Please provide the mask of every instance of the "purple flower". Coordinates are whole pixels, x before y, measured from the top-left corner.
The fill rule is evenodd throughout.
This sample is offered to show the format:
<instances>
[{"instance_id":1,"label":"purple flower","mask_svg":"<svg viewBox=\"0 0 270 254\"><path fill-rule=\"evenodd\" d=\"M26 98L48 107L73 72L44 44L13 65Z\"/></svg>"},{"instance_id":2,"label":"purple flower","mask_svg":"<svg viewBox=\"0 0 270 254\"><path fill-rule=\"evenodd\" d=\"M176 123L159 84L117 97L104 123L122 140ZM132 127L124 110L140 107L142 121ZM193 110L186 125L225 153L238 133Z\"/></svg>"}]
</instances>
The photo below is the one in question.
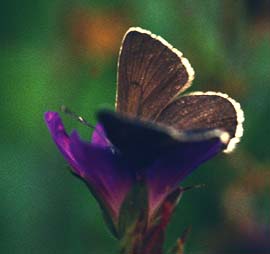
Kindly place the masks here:
<instances>
[{"instance_id":1,"label":"purple flower","mask_svg":"<svg viewBox=\"0 0 270 254\"><path fill-rule=\"evenodd\" d=\"M143 169L134 167L133 163L123 158L121 151L115 151L112 146L107 140L106 134L101 124L98 124L93 134L91 142L83 141L75 131L68 135L57 112L47 112L45 115L45 120L52 136L59 149L71 166L74 173L84 180L94 193L97 198L105 207L108 210L114 221L117 221L121 206L127 194L138 179L143 179L147 186L148 194L148 199L149 215L153 214L169 194L176 189L179 183L191 172L204 161L209 159L224 149L224 142L228 142L228 136L224 135L225 140L222 139L219 131L214 132L212 139L191 142L184 141L179 143L174 149L169 152L150 162L148 167Z\"/></svg>"},{"instance_id":2,"label":"purple flower","mask_svg":"<svg viewBox=\"0 0 270 254\"><path fill-rule=\"evenodd\" d=\"M232 150L242 135L243 113L239 104L225 94L210 92L203 93L199 92L186 95L177 98L177 95L189 87L194 77L194 72L187 59L183 57L182 53L174 48L162 38L140 28L131 28L125 35L120 52L116 104L116 113L108 112L99 112L97 116L98 120L91 141L83 141L75 131L68 135L57 112L46 112L45 120L55 143L71 166L74 173L80 177L88 186L111 221L115 230L120 234L120 238L132 228L134 234L143 234L142 239L148 239L149 235L145 234L144 227L148 228L151 236L162 239L165 231L165 227L182 192L179 185L188 175L202 163L210 159L224 150ZM158 251L147 241L139 248L148 250L140 253L161 253L161 244ZM134 216L137 223L134 227ZM140 214L144 209L144 217Z\"/></svg>"}]
</instances>

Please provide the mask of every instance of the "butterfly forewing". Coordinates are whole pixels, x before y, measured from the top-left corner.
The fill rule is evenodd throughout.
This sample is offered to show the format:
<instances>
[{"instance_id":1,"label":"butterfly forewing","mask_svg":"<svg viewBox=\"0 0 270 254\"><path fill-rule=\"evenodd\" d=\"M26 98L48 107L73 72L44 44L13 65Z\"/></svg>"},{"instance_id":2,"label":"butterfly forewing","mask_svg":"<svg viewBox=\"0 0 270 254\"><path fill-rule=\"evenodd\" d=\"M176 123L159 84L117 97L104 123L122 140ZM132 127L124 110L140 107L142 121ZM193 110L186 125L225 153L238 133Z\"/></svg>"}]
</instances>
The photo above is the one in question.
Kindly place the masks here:
<instances>
[{"instance_id":1,"label":"butterfly forewing","mask_svg":"<svg viewBox=\"0 0 270 254\"><path fill-rule=\"evenodd\" d=\"M242 123L244 119L242 111L239 104L225 94L210 92L204 93L196 93L180 97L175 100L166 107L158 117L157 122L159 122L171 126L180 131L202 129L220 129L229 133L233 143L237 143L243 132Z\"/></svg>"},{"instance_id":2,"label":"butterfly forewing","mask_svg":"<svg viewBox=\"0 0 270 254\"><path fill-rule=\"evenodd\" d=\"M151 120L155 120L158 115L177 95L188 87L193 79L194 72L187 59L183 57L181 52L175 49L168 43L160 37L152 34L148 31L138 28L131 28L125 35L120 52L118 66L118 82L116 102L116 108L118 112L126 114L130 116L137 116L143 119Z\"/></svg>"}]
</instances>

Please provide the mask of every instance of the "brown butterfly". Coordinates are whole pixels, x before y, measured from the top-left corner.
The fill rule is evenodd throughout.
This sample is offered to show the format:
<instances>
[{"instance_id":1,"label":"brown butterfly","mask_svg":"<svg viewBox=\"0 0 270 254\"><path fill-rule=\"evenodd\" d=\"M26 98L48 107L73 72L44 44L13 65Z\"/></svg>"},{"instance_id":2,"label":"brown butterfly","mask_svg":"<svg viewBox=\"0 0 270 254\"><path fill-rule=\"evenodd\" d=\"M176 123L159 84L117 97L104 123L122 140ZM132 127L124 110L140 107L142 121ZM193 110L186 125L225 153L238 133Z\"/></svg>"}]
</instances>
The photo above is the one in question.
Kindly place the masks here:
<instances>
[{"instance_id":1,"label":"brown butterfly","mask_svg":"<svg viewBox=\"0 0 270 254\"><path fill-rule=\"evenodd\" d=\"M191 84L194 77L194 71L189 62L182 53L161 37L141 28L130 28L124 37L120 51L118 65L118 76L116 100L116 113L106 111L102 111L98 114L98 118L104 128L109 139L113 144L117 148L129 158L142 163L153 160L166 150L173 148L183 141L187 142L204 140L216 138L223 135L225 152L232 151L242 135L244 116L239 103L225 94L217 92L195 92L181 96L178 95L185 91ZM229 134L226 139L225 133Z\"/></svg>"}]
</instances>

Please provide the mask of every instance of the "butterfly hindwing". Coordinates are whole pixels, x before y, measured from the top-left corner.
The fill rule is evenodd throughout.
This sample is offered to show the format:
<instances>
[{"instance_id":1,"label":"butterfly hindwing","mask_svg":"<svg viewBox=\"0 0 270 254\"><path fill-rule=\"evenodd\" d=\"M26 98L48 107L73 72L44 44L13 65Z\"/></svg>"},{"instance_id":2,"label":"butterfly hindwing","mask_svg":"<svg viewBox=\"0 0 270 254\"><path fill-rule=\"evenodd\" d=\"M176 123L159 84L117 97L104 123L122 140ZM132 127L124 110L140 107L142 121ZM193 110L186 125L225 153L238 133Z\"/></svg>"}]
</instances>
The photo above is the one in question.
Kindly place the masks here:
<instances>
[{"instance_id":1,"label":"butterfly hindwing","mask_svg":"<svg viewBox=\"0 0 270 254\"><path fill-rule=\"evenodd\" d=\"M183 57L181 52L172 47L170 44L160 37L153 34L146 30L139 28L130 28L124 37L120 51L118 65L118 83L116 101L116 110L121 113L124 113L130 116L136 116L148 120L155 120L158 115L179 93L183 91L189 86L194 77L194 72L187 59Z\"/></svg>"},{"instance_id":2,"label":"butterfly hindwing","mask_svg":"<svg viewBox=\"0 0 270 254\"><path fill-rule=\"evenodd\" d=\"M225 94L212 92L208 92L204 93L200 92L196 92L189 95L179 97L167 106L158 117L157 121L166 125L171 126L180 131L202 129L220 129L229 133L231 140L227 147L227 151L232 150L242 135L243 130L242 123L244 119L240 104L236 102Z\"/></svg>"}]
</instances>

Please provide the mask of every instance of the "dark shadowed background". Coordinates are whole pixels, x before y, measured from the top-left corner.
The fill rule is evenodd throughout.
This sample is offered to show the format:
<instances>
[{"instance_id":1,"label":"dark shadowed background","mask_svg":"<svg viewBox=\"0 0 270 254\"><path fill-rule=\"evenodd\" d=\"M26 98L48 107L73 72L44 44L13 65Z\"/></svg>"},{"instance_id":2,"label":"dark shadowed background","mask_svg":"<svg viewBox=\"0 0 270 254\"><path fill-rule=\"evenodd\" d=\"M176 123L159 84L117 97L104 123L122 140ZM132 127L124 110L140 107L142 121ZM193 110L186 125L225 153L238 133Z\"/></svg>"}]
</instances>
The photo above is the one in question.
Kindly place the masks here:
<instances>
[{"instance_id":1,"label":"dark shadowed background","mask_svg":"<svg viewBox=\"0 0 270 254\"><path fill-rule=\"evenodd\" d=\"M44 112L48 110L59 110L60 105L65 104L95 124L95 111L103 107L114 108L117 56L122 36L129 26L140 26L162 36L183 52L190 61L196 72L196 77L191 90L211 90L224 92L241 102L246 117L244 137L237 150L229 155L221 155L202 166L183 182L183 186L194 184L206 184L205 188L189 191L183 197L168 229L166 246L170 247L187 226L192 226L185 253L246 253L269 254L270 230L270 86L270 1L212 0L207 1L189 0L178 1L142 0L133 1L105 0L51 1L41 0L1 1L0 14L0 120L1 131L0 154L0 253L72 253L117 254L117 243L106 230L98 206L85 185L70 174L67 164L52 141L43 119ZM68 130L77 127L84 138L90 138L91 130L64 116Z\"/></svg>"}]
</instances>

